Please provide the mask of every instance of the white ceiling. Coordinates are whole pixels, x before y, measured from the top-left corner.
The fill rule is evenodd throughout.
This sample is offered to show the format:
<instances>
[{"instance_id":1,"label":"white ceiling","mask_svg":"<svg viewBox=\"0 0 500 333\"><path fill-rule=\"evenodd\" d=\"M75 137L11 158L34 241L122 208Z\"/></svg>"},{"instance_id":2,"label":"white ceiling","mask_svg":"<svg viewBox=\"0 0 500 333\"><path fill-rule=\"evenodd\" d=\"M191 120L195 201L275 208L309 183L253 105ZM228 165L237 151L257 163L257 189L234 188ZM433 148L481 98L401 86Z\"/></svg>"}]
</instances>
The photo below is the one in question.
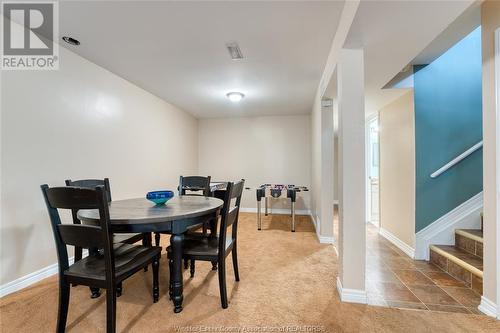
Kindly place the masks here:
<instances>
[{"instance_id":1,"label":"white ceiling","mask_svg":"<svg viewBox=\"0 0 500 333\"><path fill-rule=\"evenodd\" d=\"M211 2L146 2L142 1L116 2L72 1L60 3L60 36L68 35L81 41L81 45L77 47L67 45L63 46L200 118L211 117L298 114L305 114L311 111L313 101L343 6L343 1L261 2L257 1ZM226 42L237 41L245 57L243 60L231 60L225 46ZM232 103L226 98L225 93L235 90L242 91L247 97L239 104Z\"/></svg>"},{"instance_id":2,"label":"white ceiling","mask_svg":"<svg viewBox=\"0 0 500 333\"><path fill-rule=\"evenodd\" d=\"M469 7L454 21L435 39L419 54L409 63L409 68L413 65L429 64L443 54L454 45L481 25L481 2L476 1ZM388 82L385 87L393 88L408 86L413 87L413 71L409 70L397 73L395 77Z\"/></svg>"},{"instance_id":3,"label":"white ceiling","mask_svg":"<svg viewBox=\"0 0 500 333\"><path fill-rule=\"evenodd\" d=\"M421 59L426 58L421 52L466 10L475 1L447 1L362 1L344 46L348 48L365 48L365 102L367 114L375 112L406 92L400 89L382 89L389 81L420 53ZM429 53L439 49L444 50L436 45L437 39Z\"/></svg>"}]
</instances>

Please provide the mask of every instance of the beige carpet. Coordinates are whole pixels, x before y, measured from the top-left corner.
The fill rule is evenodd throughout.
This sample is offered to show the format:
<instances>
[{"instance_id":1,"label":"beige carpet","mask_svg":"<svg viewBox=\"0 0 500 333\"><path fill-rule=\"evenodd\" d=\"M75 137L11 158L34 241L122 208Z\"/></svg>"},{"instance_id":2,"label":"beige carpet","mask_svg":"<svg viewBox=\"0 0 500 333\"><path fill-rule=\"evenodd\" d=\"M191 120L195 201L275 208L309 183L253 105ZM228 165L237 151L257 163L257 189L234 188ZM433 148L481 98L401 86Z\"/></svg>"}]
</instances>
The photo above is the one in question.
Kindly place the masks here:
<instances>
[{"instance_id":1,"label":"beige carpet","mask_svg":"<svg viewBox=\"0 0 500 333\"><path fill-rule=\"evenodd\" d=\"M151 271L146 273L140 272L125 282L123 296L118 299L117 328L121 332L235 332L252 329L257 332L309 331L342 332L500 332L500 322L484 316L415 310L404 310L356 304L341 303L336 290L337 260L332 246L319 244L309 217L300 217L296 233L289 232L289 216L270 216L265 218L263 231L256 231L256 214L241 214L239 236L240 283L235 283L230 258L228 264L228 281L229 309L223 310L220 305L217 276L209 263L198 263L196 277L190 280L188 271L184 275L184 312L175 315L167 291L168 273L165 255L161 261L161 297L159 303L153 304L151 294ZM0 299L0 322L1 332L54 332L57 309L57 278L49 278L29 288ZM68 323L68 332L103 332L105 325L105 296L92 300L86 287L80 286L72 289ZM168 236L162 236L163 246L168 242Z\"/></svg>"}]
</instances>

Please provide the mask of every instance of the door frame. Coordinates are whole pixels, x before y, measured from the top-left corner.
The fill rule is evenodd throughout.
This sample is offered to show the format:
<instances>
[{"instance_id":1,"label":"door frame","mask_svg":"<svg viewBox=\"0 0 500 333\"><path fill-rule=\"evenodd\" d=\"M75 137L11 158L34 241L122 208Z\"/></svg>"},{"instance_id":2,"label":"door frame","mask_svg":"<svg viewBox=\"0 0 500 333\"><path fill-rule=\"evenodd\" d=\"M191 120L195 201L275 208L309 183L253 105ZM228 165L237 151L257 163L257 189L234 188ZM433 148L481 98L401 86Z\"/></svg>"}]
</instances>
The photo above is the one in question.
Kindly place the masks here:
<instances>
[{"instance_id":1,"label":"door frame","mask_svg":"<svg viewBox=\"0 0 500 333\"><path fill-rule=\"evenodd\" d=\"M496 98L496 170L496 196L497 200L496 209L496 253L497 263L499 262L500 254L500 206L499 202L500 198L500 130L500 28L497 28L495 32L495 76ZM496 287L497 295L496 299L497 307L497 319L500 319L500 273L497 266L496 280L497 279Z\"/></svg>"}]
</instances>

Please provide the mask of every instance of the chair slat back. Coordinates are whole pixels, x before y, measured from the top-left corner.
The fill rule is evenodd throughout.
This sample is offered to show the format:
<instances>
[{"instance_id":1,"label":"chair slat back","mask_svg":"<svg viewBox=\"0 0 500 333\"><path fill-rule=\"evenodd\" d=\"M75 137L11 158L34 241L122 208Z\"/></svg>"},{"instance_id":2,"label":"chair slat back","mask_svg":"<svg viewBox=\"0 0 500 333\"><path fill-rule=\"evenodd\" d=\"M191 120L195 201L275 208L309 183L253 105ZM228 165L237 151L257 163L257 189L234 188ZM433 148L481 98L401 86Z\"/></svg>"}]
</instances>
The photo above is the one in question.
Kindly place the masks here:
<instances>
[{"instance_id":1,"label":"chair slat back","mask_svg":"<svg viewBox=\"0 0 500 333\"><path fill-rule=\"evenodd\" d=\"M41 187L49 215L56 246L58 257L60 274L69 267L68 256L66 245L72 245L84 248L103 248L106 265L106 273L108 281L114 282L114 261L112 241L113 237L109 229L109 214L107 197L104 186L98 186L94 189L68 186L66 187L55 187L51 188L47 185L42 185ZM77 211L81 209L98 209L100 214L99 226L81 225L74 224L68 225L62 225L58 209L70 209L73 211Z\"/></svg>"},{"instance_id":2,"label":"chair slat back","mask_svg":"<svg viewBox=\"0 0 500 333\"><path fill-rule=\"evenodd\" d=\"M108 202L112 202L110 184L108 177L103 179L84 179L72 181L70 179L65 181L66 185L69 186L88 188L94 189L98 186L104 186Z\"/></svg>"},{"instance_id":3,"label":"chair slat back","mask_svg":"<svg viewBox=\"0 0 500 333\"><path fill-rule=\"evenodd\" d=\"M239 207L240 206L241 198L244 186L244 179L233 184L233 187L230 194L230 198L231 200L236 198L237 202L236 201L235 206Z\"/></svg>"},{"instance_id":4,"label":"chair slat back","mask_svg":"<svg viewBox=\"0 0 500 333\"><path fill-rule=\"evenodd\" d=\"M104 186L106 194L106 198L108 202L111 202L111 194L110 183L108 177L103 179L84 179L72 181L71 178L65 181L66 186L81 187L85 188L94 189L98 186ZM81 223L77 216L78 210L72 209L72 218L74 224L81 224Z\"/></svg>"},{"instance_id":5,"label":"chair slat back","mask_svg":"<svg viewBox=\"0 0 500 333\"><path fill-rule=\"evenodd\" d=\"M237 220L239 209L238 205L234 207L232 207L228 213L226 219L226 229L233 225Z\"/></svg>"},{"instance_id":6,"label":"chair slat back","mask_svg":"<svg viewBox=\"0 0 500 333\"><path fill-rule=\"evenodd\" d=\"M99 227L86 225L76 224L59 224L57 227L63 243L67 245L71 245L83 248L103 248L104 246L102 234L102 229Z\"/></svg>"},{"instance_id":7,"label":"chair slat back","mask_svg":"<svg viewBox=\"0 0 500 333\"><path fill-rule=\"evenodd\" d=\"M210 196L211 192L210 187L211 176L203 177L205 176L180 176L179 185L179 195L191 195ZM195 193L200 191L203 193L201 194Z\"/></svg>"},{"instance_id":8,"label":"chair slat back","mask_svg":"<svg viewBox=\"0 0 500 333\"><path fill-rule=\"evenodd\" d=\"M219 240L219 255L223 255L225 251L227 235L227 229L232 226L231 241L236 243L237 235L237 226L239 211L244 184L244 180L241 180L235 183L228 182L222 210L222 216L220 225ZM236 198L234 207L231 207L231 201Z\"/></svg>"},{"instance_id":9,"label":"chair slat back","mask_svg":"<svg viewBox=\"0 0 500 333\"><path fill-rule=\"evenodd\" d=\"M96 189L92 189L76 187L58 187L48 188L47 186L47 191L45 191L50 207L61 209L99 209L100 205L98 194ZM104 191L103 186L101 191Z\"/></svg>"}]
</instances>

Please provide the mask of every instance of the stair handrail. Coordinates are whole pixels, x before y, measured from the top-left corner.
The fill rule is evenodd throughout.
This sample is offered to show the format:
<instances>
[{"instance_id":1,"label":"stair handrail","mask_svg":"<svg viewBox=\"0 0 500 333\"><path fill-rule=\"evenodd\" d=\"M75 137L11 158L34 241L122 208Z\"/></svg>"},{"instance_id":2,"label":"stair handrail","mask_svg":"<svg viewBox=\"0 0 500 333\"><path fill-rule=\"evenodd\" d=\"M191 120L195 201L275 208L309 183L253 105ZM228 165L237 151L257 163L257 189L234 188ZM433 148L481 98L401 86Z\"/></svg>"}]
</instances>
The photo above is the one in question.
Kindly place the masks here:
<instances>
[{"instance_id":1,"label":"stair handrail","mask_svg":"<svg viewBox=\"0 0 500 333\"><path fill-rule=\"evenodd\" d=\"M450 161L434 172L429 176L432 178L436 178L443 173L463 160L476 151L482 148L483 146L483 142L481 139L481 141L477 143L473 146L462 153Z\"/></svg>"}]
</instances>

